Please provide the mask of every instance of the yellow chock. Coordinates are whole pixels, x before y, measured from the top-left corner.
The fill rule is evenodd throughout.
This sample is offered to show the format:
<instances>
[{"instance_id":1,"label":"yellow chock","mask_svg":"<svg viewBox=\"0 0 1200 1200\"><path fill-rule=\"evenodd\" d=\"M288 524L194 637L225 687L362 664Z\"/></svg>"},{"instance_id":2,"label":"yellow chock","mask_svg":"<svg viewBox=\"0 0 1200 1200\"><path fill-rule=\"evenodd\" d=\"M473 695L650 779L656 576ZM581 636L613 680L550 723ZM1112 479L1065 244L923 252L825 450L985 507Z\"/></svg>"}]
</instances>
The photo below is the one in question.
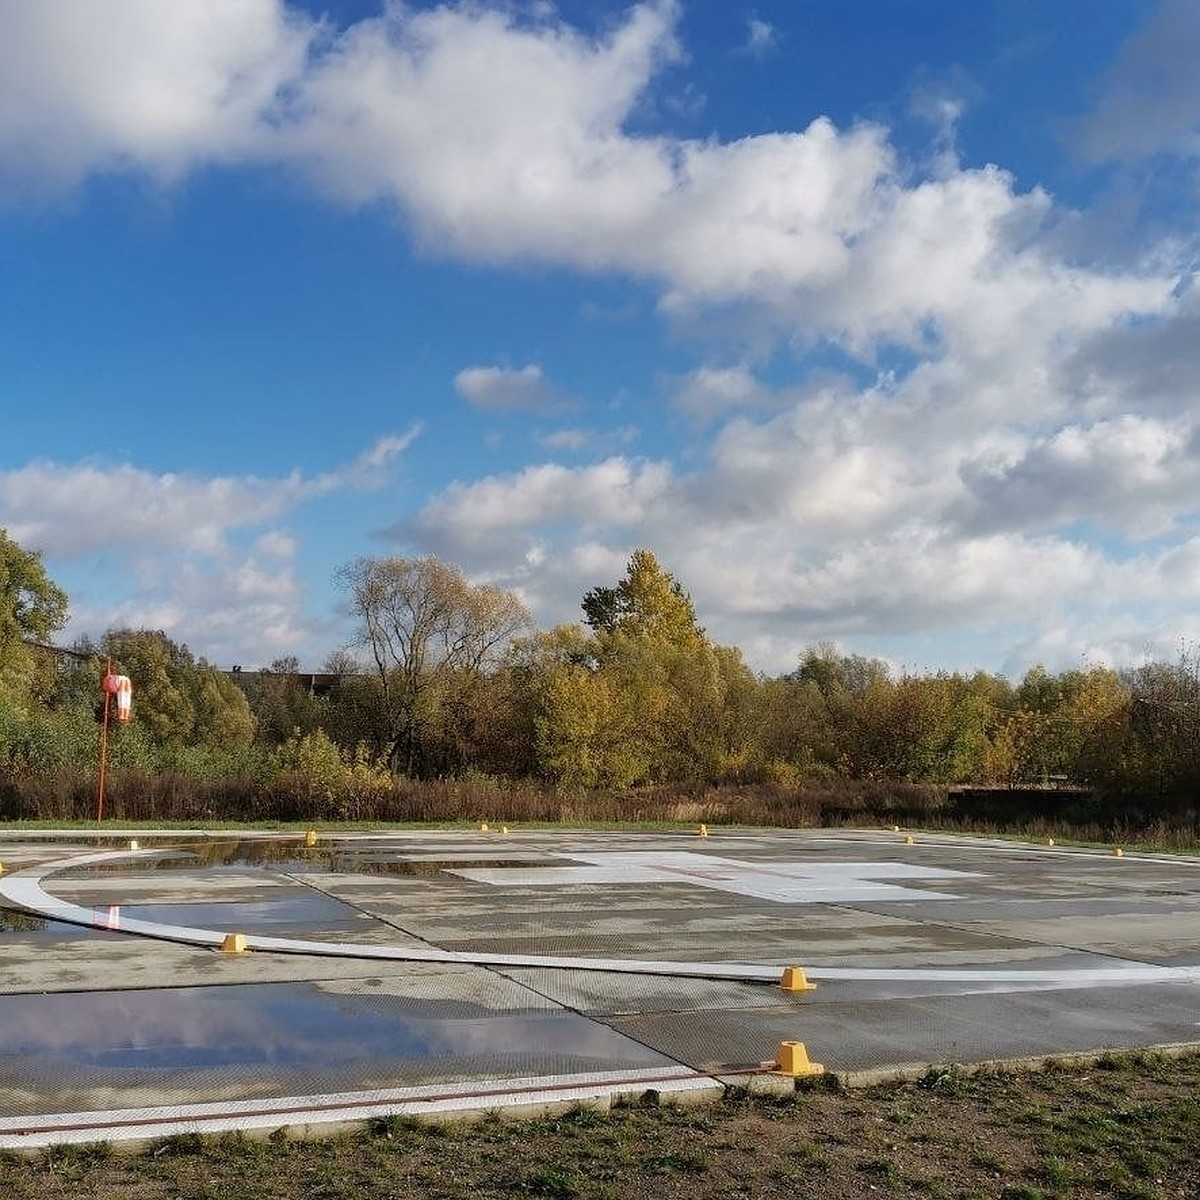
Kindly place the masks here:
<instances>
[{"instance_id":1,"label":"yellow chock","mask_svg":"<svg viewBox=\"0 0 1200 1200\"><path fill-rule=\"evenodd\" d=\"M816 985L808 981L804 969L800 967L788 967L783 970L778 986L784 991L801 991L814 990Z\"/></svg>"},{"instance_id":2,"label":"yellow chock","mask_svg":"<svg viewBox=\"0 0 1200 1200\"><path fill-rule=\"evenodd\" d=\"M910 834L905 837L905 844L910 846L915 844L915 838Z\"/></svg>"},{"instance_id":3,"label":"yellow chock","mask_svg":"<svg viewBox=\"0 0 1200 1200\"><path fill-rule=\"evenodd\" d=\"M892 825L892 833L899 833L901 828L897 825Z\"/></svg>"},{"instance_id":4,"label":"yellow chock","mask_svg":"<svg viewBox=\"0 0 1200 1200\"><path fill-rule=\"evenodd\" d=\"M509 833L509 829L506 825L502 825L499 832L503 835L507 835Z\"/></svg>"},{"instance_id":5,"label":"yellow chock","mask_svg":"<svg viewBox=\"0 0 1200 1200\"><path fill-rule=\"evenodd\" d=\"M707 824L701 823L698 830L698 836L706 839L709 835Z\"/></svg>"},{"instance_id":6,"label":"yellow chock","mask_svg":"<svg viewBox=\"0 0 1200 1200\"><path fill-rule=\"evenodd\" d=\"M1115 847L1112 852L1114 857L1123 857L1124 853L1123 848L1119 847Z\"/></svg>"},{"instance_id":7,"label":"yellow chock","mask_svg":"<svg viewBox=\"0 0 1200 1200\"><path fill-rule=\"evenodd\" d=\"M316 829L309 829L305 835L305 846L310 848L316 846L318 841L318 835Z\"/></svg>"},{"instance_id":8,"label":"yellow chock","mask_svg":"<svg viewBox=\"0 0 1200 1200\"><path fill-rule=\"evenodd\" d=\"M220 952L228 954L244 954L249 953L246 936L241 933L226 933L221 945Z\"/></svg>"},{"instance_id":9,"label":"yellow chock","mask_svg":"<svg viewBox=\"0 0 1200 1200\"><path fill-rule=\"evenodd\" d=\"M139 843L137 839L130 839L128 845L129 850L134 851L139 850Z\"/></svg>"},{"instance_id":10,"label":"yellow chock","mask_svg":"<svg viewBox=\"0 0 1200 1200\"><path fill-rule=\"evenodd\" d=\"M1056 843L1054 838L1048 838L1045 844L1049 847L1054 847Z\"/></svg>"},{"instance_id":11,"label":"yellow chock","mask_svg":"<svg viewBox=\"0 0 1200 1200\"><path fill-rule=\"evenodd\" d=\"M2 862L0 862L0 875L2 875L4 871L4 867Z\"/></svg>"},{"instance_id":12,"label":"yellow chock","mask_svg":"<svg viewBox=\"0 0 1200 1200\"><path fill-rule=\"evenodd\" d=\"M798 1078L824 1073L824 1065L810 1061L804 1042L784 1041L779 1044L775 1067L777 1073Z\"/></svg>"}]
</instances>

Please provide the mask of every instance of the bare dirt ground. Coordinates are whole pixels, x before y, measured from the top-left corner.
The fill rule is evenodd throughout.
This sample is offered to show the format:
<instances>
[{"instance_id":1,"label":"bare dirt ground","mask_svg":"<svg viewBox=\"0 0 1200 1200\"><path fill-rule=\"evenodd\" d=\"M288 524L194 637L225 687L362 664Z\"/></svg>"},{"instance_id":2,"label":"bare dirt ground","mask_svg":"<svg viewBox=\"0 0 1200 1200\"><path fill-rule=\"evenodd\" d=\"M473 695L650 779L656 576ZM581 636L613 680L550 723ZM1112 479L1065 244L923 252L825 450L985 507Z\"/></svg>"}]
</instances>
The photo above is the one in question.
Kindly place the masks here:
<instances>
[{"instance_id":1,"label":"bare dirt ground","mask_svg":"<svg viewBox=\"0 0 1200 1200\"><path fill-rule=\"evenodd\" d=\"M685 1109L645 1102L604 1113L581 1109L560 1117L521 1122L488 1119L472 1125L426 1126L390 1118L356 1134L315 1142L186 1137L169 1140L137 1154L117 1154L108 1145L53 1150L35 1158L11 1156L0 1158L0 1195L7 1200L49 1200L54 1197L136 1200L194 1200L247 1196L315 1200L533 1197L644 1200L660 1197L799 1197L872 1198L896 1196L1030 1200L1053 1197L1200 1198L1200 1054L1177 1059L1123 1053L1086 1067L1054 1065L1023 1075L932 1072L921 1081L845 1091L815 1083L782 1100L734 1094L718 1105Z\"/></svg>"}]
</instances>

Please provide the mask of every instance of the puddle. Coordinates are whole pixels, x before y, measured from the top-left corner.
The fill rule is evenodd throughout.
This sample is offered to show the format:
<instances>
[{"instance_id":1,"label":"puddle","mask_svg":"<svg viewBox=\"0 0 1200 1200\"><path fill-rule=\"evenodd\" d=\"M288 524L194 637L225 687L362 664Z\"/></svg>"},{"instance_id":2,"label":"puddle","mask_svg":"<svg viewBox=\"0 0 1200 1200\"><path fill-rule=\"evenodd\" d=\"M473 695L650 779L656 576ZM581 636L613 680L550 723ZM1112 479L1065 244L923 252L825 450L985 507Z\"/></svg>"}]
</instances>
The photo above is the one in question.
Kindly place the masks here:
<instances>
[{"instance_id":1,"label":"puddle","mask_svg":"<svg viewBox=\"0 0 1200 1200\"><path fill-rule=\"evenodd\" d=\"M287 899L246 902L120 904L120 919L125 920L137 919L163 924L214 929L236 928L245 933L285 926L296 926L316 930L358 927L372 920L352 907L322 894L307 892Z\"/></svg>"},{"instance_id":2,"label":"puddle","mask_svg":"<svg viewBox=\"0 0 1200 1200\"><path fill-rule=\"evenodd\" d=\"M476 1005L392 996L328 994L309 984L274 984L100 993L0 996L0 1091L10 1091L21 1111L51 1111L90 1095L106 1108L132 1102L134 1094L153 1088L156 1095L182 1093L201 1101L215 1089L224 1097L407 1085L474 1077L493 1078L666 1065L670 1060L613 1030L568 1010L489 1010Z\"/></svg>"}]
</instances>

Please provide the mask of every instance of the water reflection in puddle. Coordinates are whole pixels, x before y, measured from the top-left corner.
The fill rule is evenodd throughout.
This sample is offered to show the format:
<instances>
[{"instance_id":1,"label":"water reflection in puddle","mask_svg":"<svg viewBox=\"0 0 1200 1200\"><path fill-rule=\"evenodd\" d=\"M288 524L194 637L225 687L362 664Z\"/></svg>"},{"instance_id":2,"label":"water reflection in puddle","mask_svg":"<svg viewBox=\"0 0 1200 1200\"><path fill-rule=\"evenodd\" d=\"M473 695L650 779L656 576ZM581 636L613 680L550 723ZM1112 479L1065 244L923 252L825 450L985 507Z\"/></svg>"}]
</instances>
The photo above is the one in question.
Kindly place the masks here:
<instances>
[{"instance_id":1,"label":"water reflection in puddle","mask_svg":"<svg viewBox=\"0 0 1200 1200\"><path fill-rule=\"evenodd\" d=\"M248 902L234 902L123 904L119 906L121 920L137 919L163 924L215 929L235 928L247 932L291 926L307 929L349 928L371 923L371 919L352 907L322 894L308 892L284 899Z\"/></svg>"},{"instance_id":2,"label":"water reflection in puddle","mask_svg":"<svg viewBox=\"0 0 1200 1200\"><path fill-rule=\"evenodd\" d=\"M449 851L443 856L427 853L407 854L402 846L372 844L303 846L293 839L275 841L253 840L209 841L148 848L159 850L156 856L121 860L56 871L57 878L74 879L121 874L233 869L253 869L286 874L326 873L349 874L379 874L433 877L446 870L466 868L493 868L526 867L544 860L542 856L528 853L513 857L498 857ZM126 846L96 840L99 848L119 850Z\"/></svg>"},{"instance_id":3,"label":"water reflection in puddle","mask_svg":"<svg viewBox=\"0 0 1200 1200\"><path fill-rule=\"evenodd\" d=\"M491 1010L472 1004L365 994L329 994L310 984L274 984L100 993L0 996L0 1092L10 1086L14 1095L38 1095L37 1110L52 1111L65 1095L104 1090L107 1104L119 1102L119 1090L151 1087L198 1088L202 1100L205 1081L220 1078L222 1094L264 1094L263 1088L295 1092L319 1088L403 1085L476 1076L495 1077L618 1069L665 1064L669 1060L605 1026L566 1010Z\"/></svg>"}]
</instances>

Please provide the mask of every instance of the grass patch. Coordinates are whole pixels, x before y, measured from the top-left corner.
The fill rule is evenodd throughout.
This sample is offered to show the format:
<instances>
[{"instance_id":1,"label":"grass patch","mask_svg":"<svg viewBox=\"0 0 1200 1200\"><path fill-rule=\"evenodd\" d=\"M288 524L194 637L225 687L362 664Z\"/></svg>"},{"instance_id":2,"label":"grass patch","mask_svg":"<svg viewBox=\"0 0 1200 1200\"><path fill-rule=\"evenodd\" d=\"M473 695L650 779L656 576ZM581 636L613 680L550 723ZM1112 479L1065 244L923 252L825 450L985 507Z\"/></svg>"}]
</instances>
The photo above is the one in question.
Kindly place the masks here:
<instances>
[{"instance_id":1,"label":"grass patch","mask_svg":"<svg viewBox=\"0 0 1200 1200\"><path fill-rule=\"evenodd\" d=\"M731 1102L696 1109L636 1104L609 1112L582 1107L557 1116L517 1123L491 1116L474 1125L430 1125L382 1117L360 1132L316 1143L188 1135L166 1139L139 1156L114 1155L107 1144L54 1148L37 1158L0 1157L0 1196L28 1200L84 1196L92 1200L167 1200L254 1195L285 1200L388 1197L392 1199L529 1197L643 1200L657 1196L721 1197L819 1194L864 1200L883 1195L1022 1200L1153 1200L1200 1195L1200 1170L1194 1148L1200 1135L1200 1055L1177 1058L1124 1056L1105 1065L1008 1076L937 1072L918 1082L854 1091L812 1091L801 1104L781 1105L773 1098L742 1094ZM1119 1086L1097 1089L1097 1077Z\"/></svg>"}]
</instances>

